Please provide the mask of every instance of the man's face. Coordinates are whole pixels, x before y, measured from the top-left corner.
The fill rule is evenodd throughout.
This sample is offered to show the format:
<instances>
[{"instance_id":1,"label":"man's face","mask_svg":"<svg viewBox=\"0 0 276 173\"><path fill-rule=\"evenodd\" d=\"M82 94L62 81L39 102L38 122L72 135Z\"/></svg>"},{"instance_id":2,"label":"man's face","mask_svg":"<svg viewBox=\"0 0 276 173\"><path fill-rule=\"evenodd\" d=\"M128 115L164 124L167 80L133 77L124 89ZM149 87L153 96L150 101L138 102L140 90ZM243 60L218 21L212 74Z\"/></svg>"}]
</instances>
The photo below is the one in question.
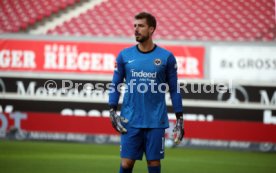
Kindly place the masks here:
<instances>
[{"instance_id":1,"label":"man's face","mask_svg":"<svg viewBox=\"0 0 276 173\"><path fill-rule=\"evenodd\" d=\"M153 27L149 27L147 23L146 19L137 19L134 21L134 25L135 35L136 41L141 43L144 42L150 38L154 30L154 28Z\"/></svg>"}]
</instances>

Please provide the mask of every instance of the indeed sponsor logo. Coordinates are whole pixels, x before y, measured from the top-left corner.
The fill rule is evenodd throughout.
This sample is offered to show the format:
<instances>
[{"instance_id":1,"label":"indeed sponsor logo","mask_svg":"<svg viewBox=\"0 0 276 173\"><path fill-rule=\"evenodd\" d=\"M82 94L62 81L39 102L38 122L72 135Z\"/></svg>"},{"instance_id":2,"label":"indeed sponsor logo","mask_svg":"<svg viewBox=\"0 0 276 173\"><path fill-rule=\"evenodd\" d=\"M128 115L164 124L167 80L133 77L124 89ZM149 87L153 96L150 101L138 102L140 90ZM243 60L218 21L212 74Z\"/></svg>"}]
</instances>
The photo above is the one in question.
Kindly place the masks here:
<instances>
[{"instance_id":1,"label":"indeed sponsor logo","mask_svg":"<svg viewBox=\"0 0 276 173\"><path fill-rule=\"evenodd\" d=\"M150 73L152 72L147 72L141 71L137 72L133 70L131 70L132 77L148 78L156 78L157 74L157 72L154 72Z\"/></svg>"}]
</instances>

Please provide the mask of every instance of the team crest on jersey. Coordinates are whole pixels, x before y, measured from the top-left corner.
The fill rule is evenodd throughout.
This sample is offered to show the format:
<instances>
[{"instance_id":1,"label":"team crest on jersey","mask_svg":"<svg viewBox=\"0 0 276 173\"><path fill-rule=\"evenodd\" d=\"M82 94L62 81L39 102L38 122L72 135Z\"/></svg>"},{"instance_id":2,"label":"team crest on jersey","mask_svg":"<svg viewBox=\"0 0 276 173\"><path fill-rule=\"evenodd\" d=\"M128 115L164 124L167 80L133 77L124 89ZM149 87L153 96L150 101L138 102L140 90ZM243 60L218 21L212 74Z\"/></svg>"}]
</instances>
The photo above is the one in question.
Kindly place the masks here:
<instances>
[{"instance_id":1,"label":"team crest on jersey","mask_svg":"<svg viewBox=\"0 0 276 173\"><path fill-rule=\"evenodd\" d=\"M161 65L162 62L161 59L157 58L154 60L154 64L157 66Z\"/></svg>"}]
</instances>

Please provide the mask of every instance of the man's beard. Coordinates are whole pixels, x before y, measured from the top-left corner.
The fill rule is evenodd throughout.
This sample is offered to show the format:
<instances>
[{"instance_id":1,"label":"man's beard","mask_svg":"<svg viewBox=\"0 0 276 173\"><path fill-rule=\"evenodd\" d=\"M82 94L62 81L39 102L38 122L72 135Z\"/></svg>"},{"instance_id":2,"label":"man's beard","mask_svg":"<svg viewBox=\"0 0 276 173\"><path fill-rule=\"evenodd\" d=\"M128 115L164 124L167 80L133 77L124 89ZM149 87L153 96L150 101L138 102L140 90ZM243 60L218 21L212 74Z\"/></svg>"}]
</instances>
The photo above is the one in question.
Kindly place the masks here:
<instances>
[{"instance_id":1,"label":"man's beard","mask_svg":"<svg viewBox=\"0 0 276 173\"><path fill-rule=\"evenodd\" d=\"M149 35L146 36L138 35L138 38L136 34L136 41L140 43L142 43L148 40L149 39Z\"/></svg>"}]
</instances>

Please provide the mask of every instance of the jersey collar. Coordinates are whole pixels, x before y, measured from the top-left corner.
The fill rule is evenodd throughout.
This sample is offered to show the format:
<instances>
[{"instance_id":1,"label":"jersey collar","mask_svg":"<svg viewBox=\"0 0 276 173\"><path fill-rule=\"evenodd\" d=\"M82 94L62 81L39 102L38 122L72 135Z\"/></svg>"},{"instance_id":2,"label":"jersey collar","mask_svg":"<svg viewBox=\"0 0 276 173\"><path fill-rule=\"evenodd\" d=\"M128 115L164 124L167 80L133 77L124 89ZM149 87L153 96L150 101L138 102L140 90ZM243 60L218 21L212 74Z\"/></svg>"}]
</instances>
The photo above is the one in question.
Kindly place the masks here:
<instances>
[{"instance_id":1,"label":"jersey collar","mask_svg":"<svg viewBox=\"0 0 276 173\"><path fill-rule=\"evenodd\" d=\"M154 51L156 49L157 45L155 43L153 49L148 51L144 52L139 49L138 45L137 43L136 47L139 52L145 54L150 53Z\"/></svg>"}]
</instances>

